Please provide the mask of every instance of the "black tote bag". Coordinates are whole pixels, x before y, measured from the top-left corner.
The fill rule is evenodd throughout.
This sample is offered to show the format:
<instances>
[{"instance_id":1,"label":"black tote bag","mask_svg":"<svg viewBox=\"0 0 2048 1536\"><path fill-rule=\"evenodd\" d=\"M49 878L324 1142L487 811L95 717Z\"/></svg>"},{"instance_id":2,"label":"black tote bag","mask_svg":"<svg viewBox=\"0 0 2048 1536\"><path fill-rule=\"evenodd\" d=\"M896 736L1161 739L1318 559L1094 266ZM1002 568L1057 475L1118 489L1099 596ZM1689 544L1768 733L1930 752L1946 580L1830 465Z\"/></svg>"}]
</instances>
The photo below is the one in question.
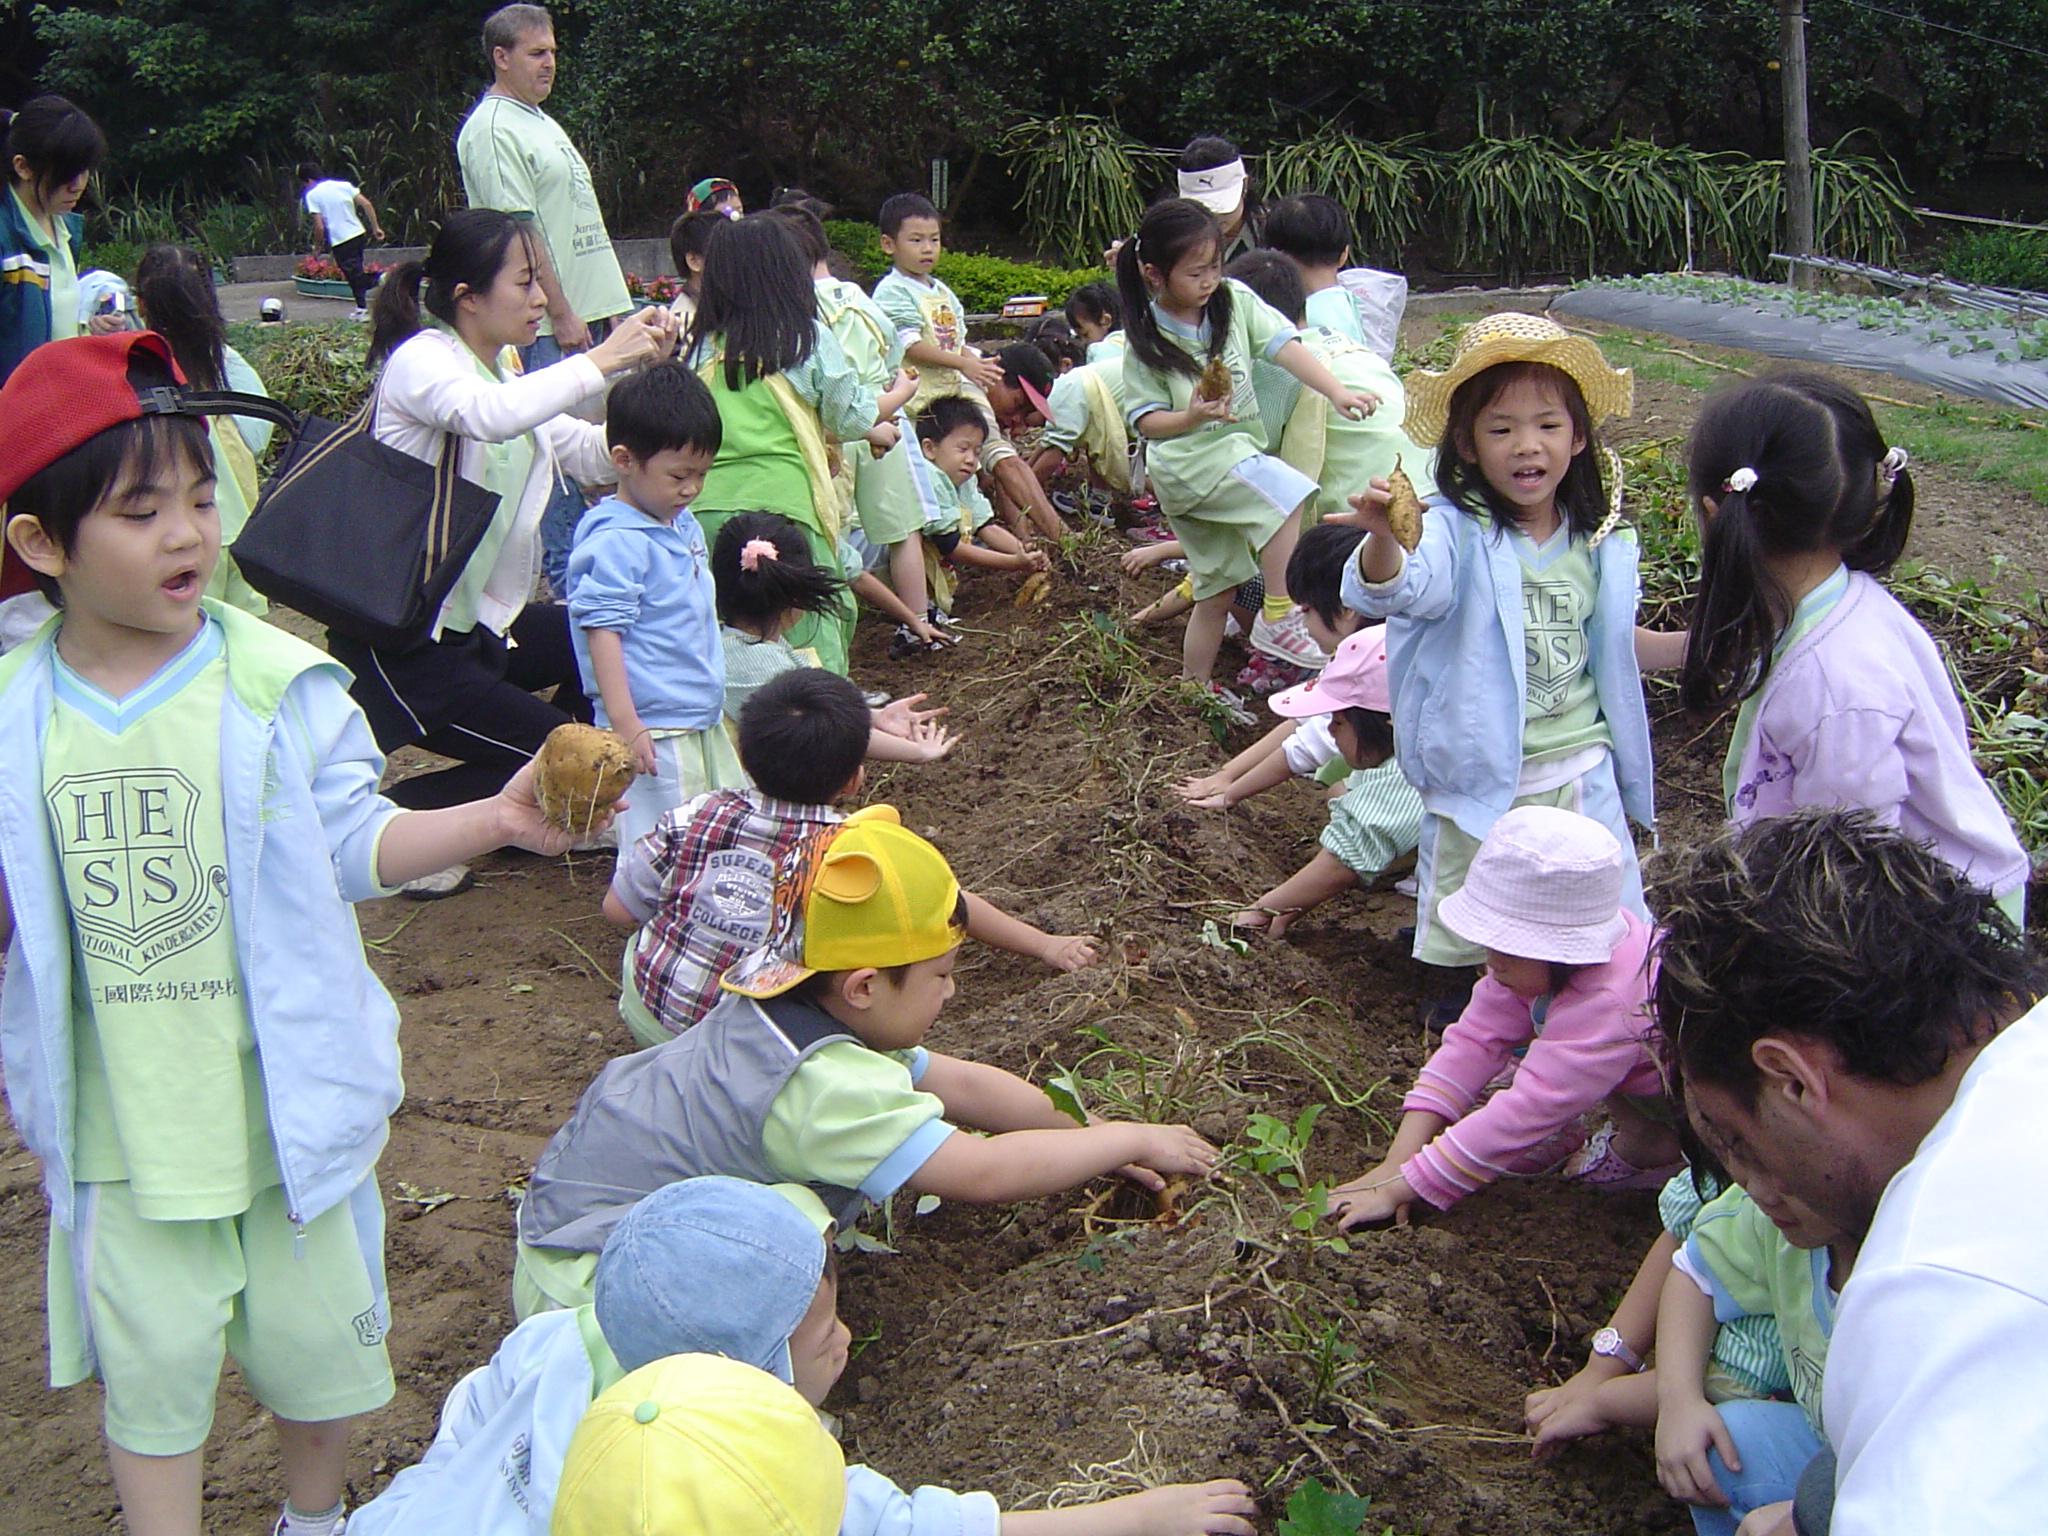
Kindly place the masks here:
<instances>
[{"instance_id":1,"label":"black tote bag","mask_svg":"<svg viewBox=\"0 0 2048 1536\"><path fill-rule=\"evenodd\" d=\"M230 552L245 578L259 592L352 639L384 649L406 649L426 638L438 613L498 512L500 497L459 474L461 438L447 433L438 462L426 462L374 439L375 393L355 416L341 426L314 416L301 417L282 458Z\"/></svg>"}]
</instances>

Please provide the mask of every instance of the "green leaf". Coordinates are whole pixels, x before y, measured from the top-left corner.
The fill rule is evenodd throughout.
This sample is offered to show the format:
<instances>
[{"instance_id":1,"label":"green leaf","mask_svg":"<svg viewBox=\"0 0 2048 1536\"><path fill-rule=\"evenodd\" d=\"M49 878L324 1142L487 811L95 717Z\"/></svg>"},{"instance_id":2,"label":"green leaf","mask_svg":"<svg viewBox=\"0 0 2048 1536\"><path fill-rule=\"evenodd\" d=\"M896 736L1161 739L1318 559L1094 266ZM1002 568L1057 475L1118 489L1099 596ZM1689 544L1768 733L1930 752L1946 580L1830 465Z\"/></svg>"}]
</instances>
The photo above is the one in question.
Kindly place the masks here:
<instances>
[{"instance_id":1,"label":"green leaf","mask_svg":"<svg viewBox=\"0 0 2048 1536\"><path fill-rule=\"evenodd\" d=\"M1277 1525L1278 1536L1358 1536L1370 1512L1370 1500L1331 1491L1314 1478L1308 1478L1289 1497L1285 1516Z\"/></svg>"},{"instance_id":2,"label":"green leaf","mask_svg":"<svg viewBox=\"0 0 2048 1536\"><path fill-rule=\"evenodd\" d=\"M925 1216L940 1208L942 1202L939 1196L932 1194L923 1194L918 1197L914 1209L916 1215Z\"/></svg>"},{"instance_id":3,"label":"green leaf","mask_svg":"<svg viewBox=\"0 0 2048 1536\"><path fill-rule=\"evenodd\" d=\"M1057 1109L1081 1125L1087 1125L1087 1115L1079 1083L1072 1070L1063 1070L1049 1079L1045 1085L1044 1092Z\"/></svg>"}]
</instances>

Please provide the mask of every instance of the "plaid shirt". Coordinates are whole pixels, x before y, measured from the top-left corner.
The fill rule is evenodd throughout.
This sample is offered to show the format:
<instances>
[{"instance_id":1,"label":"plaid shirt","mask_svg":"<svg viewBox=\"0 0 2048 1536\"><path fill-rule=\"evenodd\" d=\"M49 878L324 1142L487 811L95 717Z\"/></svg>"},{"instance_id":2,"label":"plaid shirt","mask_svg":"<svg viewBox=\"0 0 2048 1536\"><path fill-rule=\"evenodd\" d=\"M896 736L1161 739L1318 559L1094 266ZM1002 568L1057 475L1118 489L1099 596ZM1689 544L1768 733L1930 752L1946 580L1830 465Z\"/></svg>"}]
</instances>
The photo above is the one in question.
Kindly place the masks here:
<instances>
[{"instance_id":1,"label":"plaid shirt","mask_svg":"<svg viewBox=\"0 0 2048 1536\"><path fill-rule=\"evenodd\" d=\"M632 960L634 984L647 1009L666 1029L678 1034L700 1020L716 1001L723 972L766 939L776 871L785 854L805 835L843 819L832 808L779 801L751 789L711 791L664 815L619 864L611 890L643 927L635 942Z\"/></svg>"}]
</instances>

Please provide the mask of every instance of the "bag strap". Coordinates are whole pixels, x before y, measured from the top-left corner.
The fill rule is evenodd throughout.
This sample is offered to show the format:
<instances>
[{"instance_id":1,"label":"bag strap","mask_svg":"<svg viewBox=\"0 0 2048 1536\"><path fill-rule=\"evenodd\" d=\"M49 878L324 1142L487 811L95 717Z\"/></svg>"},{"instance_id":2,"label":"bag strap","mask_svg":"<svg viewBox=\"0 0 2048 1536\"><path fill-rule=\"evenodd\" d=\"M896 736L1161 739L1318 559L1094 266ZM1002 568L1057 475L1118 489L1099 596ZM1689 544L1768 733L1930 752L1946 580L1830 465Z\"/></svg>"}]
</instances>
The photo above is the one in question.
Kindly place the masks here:
<instances>
[{"instance_id":1,"label":"bag strap","mask_svg":"<svg viewBox=\"0 0 2048 1536\"><path fill-rule=\"evenodd\" d=\"M137 393L144 414L218 415L227 414L260 418L295 430L300 420L299 414L280 402L263 395L233 391L195 391L171 385L145 387Z\"/></svg>"}]
</instances>

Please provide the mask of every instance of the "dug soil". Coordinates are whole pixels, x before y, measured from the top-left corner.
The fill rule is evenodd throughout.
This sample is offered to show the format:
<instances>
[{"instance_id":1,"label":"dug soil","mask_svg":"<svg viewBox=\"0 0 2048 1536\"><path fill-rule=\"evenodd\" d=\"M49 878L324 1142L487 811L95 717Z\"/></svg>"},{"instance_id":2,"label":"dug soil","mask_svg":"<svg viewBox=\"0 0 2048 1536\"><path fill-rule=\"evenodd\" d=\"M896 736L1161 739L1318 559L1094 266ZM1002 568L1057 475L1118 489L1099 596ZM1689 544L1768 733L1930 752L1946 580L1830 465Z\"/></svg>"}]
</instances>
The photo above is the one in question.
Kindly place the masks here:
<instances>
[{"instance_id":1,"label":"dug soil","mask_svg":"<svg viewBox=\"0 0 2048 1536\"><path fill-rule=\"evenodd\" d=\"M1548 1178L1512 1182L1406 1228L1359 1235L1345 1253L1291 1222L1304 1198L1266 1174L1242 1169L1182 1197L1166 1221L1137 1190L1105 1181L1060 1198L998 1209L897 1207L868 1234L894 1249L846 1254L841 1304L858 1351L833 1400L848 1451L902 1482L990 1489L1009 1506L1080 1502L1163 1480L1240 1476L1261 1490L1269 1531L1288 1492L1306 1477L1372 1497L1370 1529L1441 1536L1552 1536L1684 1531L1687 1516L1658 1493L1644 1435L1612 1435L1537 1466L1520 1428L1523 1395L1573 1372L1657 1230L1651 1194L1598 1194ZM1129 638L1112 622L1163 584L1121 577L1114 533L1081 539L1043 606L1015 609L1007 579L971 580L960 602L966 642L935 662L889 663L880 625L863 634L856 675L901 693L927 688L964 739L942 765L881 771L867 788L946 849L968 887L1051 932L1100 934L1100 965L1064 976L1007 953L969 947L932 1046L1070 1084L1104 1112L1190 1120L1218 1143L1241 1141L1254 1113L1290 1121L1318 1105L1304 1160L1307 1179L1341 1181L1371 1166L1430 1043L1417 1018L1431 983L1397 937L1414 904L1390 890L1348 896L1300 921L1285 942L1232 943L1227 916L1304 861L1324 820L1319 794L1297 783L1226 814L1186 810L1172 785L1221 761L1226 750L1175 687L1176 632ZM474 891L439 903L376 902L360 909L374 964L402 1007L408 1092L383 1159L397 1397L356 1429L351 1503L370 1497L425 1448L443 1397L509 1330L514 1197L535 1155L601 1064L632 1045L613 1008L622 937L599 916L608 856L548 861L508 854L483 861ZM57 1536L118 1530L93 1388L50 1394L44 1344L44 1204L36 1165L9 1134L0 1158L0 1533ZM273 1435L228 1370L207 1472L210 1532L267 1532L280 1494ZM1657 724L1663 837L1684 842L1715 823L1722 733L1667 714ZM1684 404L1657 400L1658 432L1683 431Z\"/></svg>"}]
</instances>

